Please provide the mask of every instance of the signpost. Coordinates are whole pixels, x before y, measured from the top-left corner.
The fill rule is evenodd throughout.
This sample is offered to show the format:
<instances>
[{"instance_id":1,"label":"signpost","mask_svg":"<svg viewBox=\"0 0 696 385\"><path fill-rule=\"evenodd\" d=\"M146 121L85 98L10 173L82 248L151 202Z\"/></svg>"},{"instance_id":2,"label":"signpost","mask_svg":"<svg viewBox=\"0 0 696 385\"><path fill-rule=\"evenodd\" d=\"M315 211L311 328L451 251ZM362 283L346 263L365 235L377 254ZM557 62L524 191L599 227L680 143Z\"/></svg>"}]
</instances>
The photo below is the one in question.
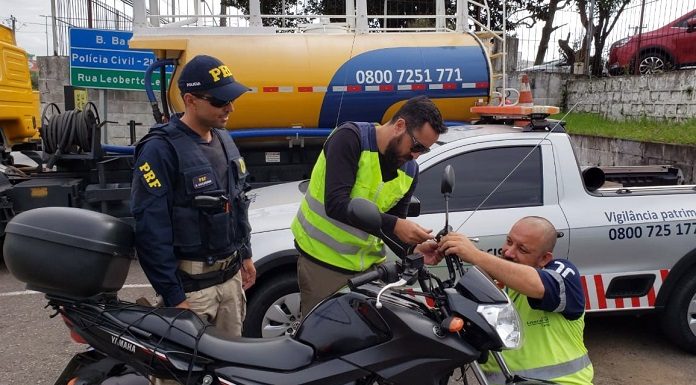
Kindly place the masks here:
<instances>
[{"instance_id":1,"label":"signpost","mask_svg":"<svg viewBox=\"0 0 696 385\"><path fill-rule=\"evenodd\" d=\"M126 90L144 90L144 74L149 65L153 63L155 58L151 51L129 49L128 42L132 36L132 32L121 31L71 28L70 33L70 63L71 85L92 88ZM160 89L160 76L153 76L152 84L154 89ZM171 78L171 68L167 68L167 81Z\"/></svg>"},{"instance_id":2,"label":"signpost","mask_svg":"<svg viewBox=\"0 0 696 385\"><path fill-rule=\"evenodd\" d=\"M102 121L107 122L107 98L106 93L108 89L144 91L145 87L144 75L146 70L155 60L154 54L150 51L129 49L128 42L132 36L132 32L123 31L71 28L69 32L70 50L70 82L72 86L100 89L99 94L99 108ZM160 76L152 76L152 86L154 90L160 89ZM105 123L102 130L103 141L108 142L107 127ZM171 78L172 67L167 67L166 79L168 84Z\"/></svg>"}]
</instances>

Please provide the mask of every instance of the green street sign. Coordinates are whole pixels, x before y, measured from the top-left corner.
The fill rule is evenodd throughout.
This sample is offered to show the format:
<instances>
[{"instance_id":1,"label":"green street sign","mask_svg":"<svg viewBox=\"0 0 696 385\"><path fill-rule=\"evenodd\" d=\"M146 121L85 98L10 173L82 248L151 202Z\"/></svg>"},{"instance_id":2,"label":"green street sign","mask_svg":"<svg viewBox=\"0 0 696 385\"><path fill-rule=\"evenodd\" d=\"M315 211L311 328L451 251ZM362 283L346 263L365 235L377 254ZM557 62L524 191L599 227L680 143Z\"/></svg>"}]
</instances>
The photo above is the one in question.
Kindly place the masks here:
<instances>
[{"instance_id":1,"label":"green street sign","mask_svg":"<svg viewBox=\"0 0 696 385\"><path fill-rule=\"evenodd\" d=\"M137 71L102 69L80 68L73 67L71 70L71 85L90 88L129 90L143 91L145 89L144 72ZM152 88L156 90L160 89L160 78L159 73L152 77ZM167 85L171 79L171 74L167 72Z\"/></svg>"}]
</instances>

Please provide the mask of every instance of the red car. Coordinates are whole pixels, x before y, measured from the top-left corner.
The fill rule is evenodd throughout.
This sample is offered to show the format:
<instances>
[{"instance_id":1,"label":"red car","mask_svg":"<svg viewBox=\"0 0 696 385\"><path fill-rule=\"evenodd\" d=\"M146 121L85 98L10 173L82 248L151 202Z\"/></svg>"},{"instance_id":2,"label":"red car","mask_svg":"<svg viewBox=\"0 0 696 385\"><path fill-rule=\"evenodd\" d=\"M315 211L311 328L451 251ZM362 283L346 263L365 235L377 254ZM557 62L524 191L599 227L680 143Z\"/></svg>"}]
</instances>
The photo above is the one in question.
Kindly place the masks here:
<instances>
[{"instance_id":1,"label":"red car","mask_svg":"<svg viewBox=\"0 0 696 385\"><path fill-rule=\"evenodd\" d=\"M657 73L672 69L696 64L696 9L656 30L625 38L614 43L610 48L609 58L606 65L610 75L617 75L627 73L646 74Z\"/></svg>"}]
</instances>

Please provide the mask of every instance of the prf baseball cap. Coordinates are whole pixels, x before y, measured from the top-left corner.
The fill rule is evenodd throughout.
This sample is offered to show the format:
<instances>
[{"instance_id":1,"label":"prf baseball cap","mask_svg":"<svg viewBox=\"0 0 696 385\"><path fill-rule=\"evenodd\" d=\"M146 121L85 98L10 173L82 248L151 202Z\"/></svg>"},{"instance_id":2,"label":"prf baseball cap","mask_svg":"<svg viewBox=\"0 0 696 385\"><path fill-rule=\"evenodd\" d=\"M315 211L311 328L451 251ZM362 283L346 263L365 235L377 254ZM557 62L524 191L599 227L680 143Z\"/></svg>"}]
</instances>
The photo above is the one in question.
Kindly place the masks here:
<instances>
[{"instance_id":1,"label":"prf baseball cap","mask_svg":"<svg viewBox=\"0 0 696 385\"><path fill-rule=\"evenodd\" d=\"M178 85L182 94L188 93L207 94L212 96L217 99L225 101L232 101L250 89L235 80L229 68L216 58L206 55L197 55L184 66L178 81Z\"/></svg>"}]
</instances>

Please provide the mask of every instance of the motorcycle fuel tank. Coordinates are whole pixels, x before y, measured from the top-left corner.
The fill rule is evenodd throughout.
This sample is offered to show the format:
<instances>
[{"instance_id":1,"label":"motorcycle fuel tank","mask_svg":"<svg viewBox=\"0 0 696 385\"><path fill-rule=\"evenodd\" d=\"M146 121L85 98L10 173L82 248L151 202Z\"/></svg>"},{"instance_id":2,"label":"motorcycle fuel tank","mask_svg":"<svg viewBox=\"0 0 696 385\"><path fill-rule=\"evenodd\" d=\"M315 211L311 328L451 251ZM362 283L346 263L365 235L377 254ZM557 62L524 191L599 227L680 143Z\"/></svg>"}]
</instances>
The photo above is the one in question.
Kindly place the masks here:
<instances>
[{"instance_id":1,"label":"motorcycle fuel tank","mask_svg":"<svg viewBox=\"0 0 696 385\"><path fill-rule=\"evenodd\" d=\"M314 347L318 359L334 357L343 355L385 342L391 338L389 327L374 307L364 295L353 293L337 294L318 305L306 318L298 330L295 338Z\"/></svg>"}]
</instances>

